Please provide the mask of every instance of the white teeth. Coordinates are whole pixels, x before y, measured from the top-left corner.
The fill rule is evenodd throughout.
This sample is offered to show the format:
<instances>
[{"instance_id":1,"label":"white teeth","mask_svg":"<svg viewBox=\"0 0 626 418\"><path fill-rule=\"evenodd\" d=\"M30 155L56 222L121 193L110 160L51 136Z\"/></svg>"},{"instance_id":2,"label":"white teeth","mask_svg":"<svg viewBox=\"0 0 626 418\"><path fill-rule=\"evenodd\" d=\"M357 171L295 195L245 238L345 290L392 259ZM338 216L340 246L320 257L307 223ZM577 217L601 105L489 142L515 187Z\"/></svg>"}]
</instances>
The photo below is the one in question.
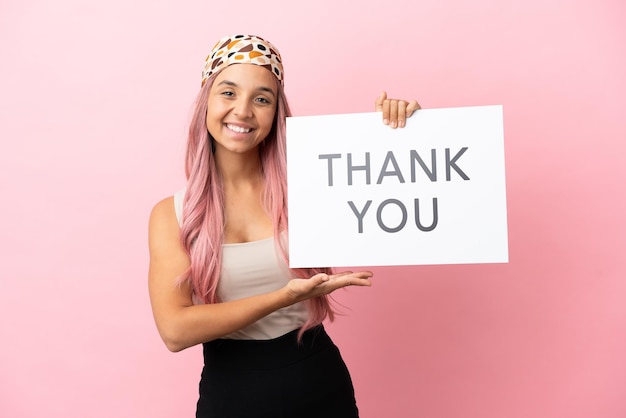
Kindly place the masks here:
<instances>
[{"instance_id":1,"label":"white teeth","mask_svg":"<svg viewBox=\"0 0 626 418\"><path fill-rule=\"evenodd\" d=\"M227 124L228 129L232 130L239 133L247 133L251 131L251 129L247 128L240 127L235 125Z\"/></svg>"}]
</instances>

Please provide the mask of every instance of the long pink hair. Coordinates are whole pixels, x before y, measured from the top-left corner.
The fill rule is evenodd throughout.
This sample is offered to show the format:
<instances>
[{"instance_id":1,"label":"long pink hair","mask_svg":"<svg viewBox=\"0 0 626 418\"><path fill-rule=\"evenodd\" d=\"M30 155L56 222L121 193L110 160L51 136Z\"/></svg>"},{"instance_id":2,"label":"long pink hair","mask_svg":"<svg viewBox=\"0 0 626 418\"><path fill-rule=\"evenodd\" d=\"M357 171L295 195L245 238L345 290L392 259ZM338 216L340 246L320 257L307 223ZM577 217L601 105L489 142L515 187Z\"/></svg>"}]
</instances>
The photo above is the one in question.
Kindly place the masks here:
<instances>
[{"instance_id":1,"label":"long pink hair","mask_svg":"<svg viewBox=\"0 0 626 418\"><path fill-rule=\"evenodd\" d=\"M212 147L212 142L206 126L206 117L208 109L208 97L217 73L213 74L204 84L198 95L189 130L185 166L187 185L183 206L181 233L182 244L189 255L191 263L189 270L181 277L181 281L186 282L190 285L195 299L208 303L220 302L217 293L218 283L220 278L224 227L224 197L221 177L216 165ZM287 201L286 142L286 118L291 115L283 87L276 79L278 90L276 111L272 131L259 147L262 170L266 186L263 204L273 222L275 243L284 262L288 265L288 255L280 236L287 231L288 220ZM319 324L328 317L332 322L335 314L327 295L307 300L308 319L300 331L300 337L305 330ZM318 273L332 274L332 268L311 268L309 269L290 269L294 278L309 278Z\"/></svg>"}]
</instances>

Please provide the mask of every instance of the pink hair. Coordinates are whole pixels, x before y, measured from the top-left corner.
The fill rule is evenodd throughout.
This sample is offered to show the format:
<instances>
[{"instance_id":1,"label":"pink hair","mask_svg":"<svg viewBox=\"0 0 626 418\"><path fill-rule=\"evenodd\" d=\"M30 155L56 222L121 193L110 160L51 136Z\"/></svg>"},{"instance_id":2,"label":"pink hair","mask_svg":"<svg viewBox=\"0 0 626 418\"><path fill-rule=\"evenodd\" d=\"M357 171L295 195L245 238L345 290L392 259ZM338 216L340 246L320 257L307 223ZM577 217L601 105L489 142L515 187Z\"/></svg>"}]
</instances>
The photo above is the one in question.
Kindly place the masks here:
<instances>
[{"instance_id":1,"label":"pink hair","mask_svg":"<svg viewBox=\"0 0 626 418\"><path fill-rule=\"evenodd\" d=\"M222 183L215 161L212 149L212 142L206 126L206 117L208 109L208 96L217 74L213 74L204 84L199 92L189 130L185 166L187 181L187 188L184 199L181 232L181 241L190 258L191 265L188 271L181 277L181 281L189 283L195 298L206 303L218 303L217 289L221 270L222 249L224 228L224 199ZM280 236L287 231L288 217L287 207L286 136L286 117L292 116L281 83L275 81L278 88L277 105L273 128L268 136L259 147L262 168L266 186L263 204L272 220L274 228L274 240L284 262L288 265L288 256ZM335 313L327 296L310 299L305 302L309 313L307 321L300 331L299 336L306 330L319 324L328 317L332 322ZM333 274L332 268L311 268L309 269L290 269L293 277L308 278L319 273Z\"/></svg>"}]
</instances>

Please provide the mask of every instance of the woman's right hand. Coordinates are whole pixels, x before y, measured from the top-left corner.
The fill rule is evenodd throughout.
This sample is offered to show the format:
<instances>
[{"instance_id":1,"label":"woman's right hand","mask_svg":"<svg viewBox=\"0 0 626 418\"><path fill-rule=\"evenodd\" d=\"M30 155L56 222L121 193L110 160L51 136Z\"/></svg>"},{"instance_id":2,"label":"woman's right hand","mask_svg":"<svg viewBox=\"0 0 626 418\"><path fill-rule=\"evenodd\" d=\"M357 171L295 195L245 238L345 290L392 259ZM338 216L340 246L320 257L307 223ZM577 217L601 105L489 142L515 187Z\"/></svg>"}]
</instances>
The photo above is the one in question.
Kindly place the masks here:
<instances>
[{"instance_id":1,"label":"woman's right hand","mask_svg":"<svg viewBox=\"0 0 626 418\"><path fill-rule=\"evenodd\" d=\"M330 275L322 273L314 275L309 279L293 279L289 281L286 287L287 292L298 302L304 300L329 294L338 289L350 286L363 286L368 287L372 285L370 278L373 276L373 272L365 271L356 272L346 271Z\"/></svg>"}]
</instances>

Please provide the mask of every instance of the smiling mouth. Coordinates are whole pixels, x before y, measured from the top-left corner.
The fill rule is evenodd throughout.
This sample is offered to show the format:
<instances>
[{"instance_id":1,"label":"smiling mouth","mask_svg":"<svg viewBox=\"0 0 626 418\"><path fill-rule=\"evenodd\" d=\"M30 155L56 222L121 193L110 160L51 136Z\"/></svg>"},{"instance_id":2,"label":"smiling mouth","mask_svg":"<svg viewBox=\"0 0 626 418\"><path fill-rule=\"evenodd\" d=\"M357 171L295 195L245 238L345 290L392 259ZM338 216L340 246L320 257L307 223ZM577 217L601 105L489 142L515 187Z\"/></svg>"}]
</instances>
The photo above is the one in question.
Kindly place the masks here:
<instances>
[{"instance_id":1,"label":"smiling mouth","mask_svg":"<svg viewBox=\"0 0 626 418\"><path fill-rule=\"evenodd\" d=\"M230 124L226 124L226 127L231 130L238 133L248 133L253 129L249 128L245 128L238 126Z\"/></svg>"}]
</instances>

